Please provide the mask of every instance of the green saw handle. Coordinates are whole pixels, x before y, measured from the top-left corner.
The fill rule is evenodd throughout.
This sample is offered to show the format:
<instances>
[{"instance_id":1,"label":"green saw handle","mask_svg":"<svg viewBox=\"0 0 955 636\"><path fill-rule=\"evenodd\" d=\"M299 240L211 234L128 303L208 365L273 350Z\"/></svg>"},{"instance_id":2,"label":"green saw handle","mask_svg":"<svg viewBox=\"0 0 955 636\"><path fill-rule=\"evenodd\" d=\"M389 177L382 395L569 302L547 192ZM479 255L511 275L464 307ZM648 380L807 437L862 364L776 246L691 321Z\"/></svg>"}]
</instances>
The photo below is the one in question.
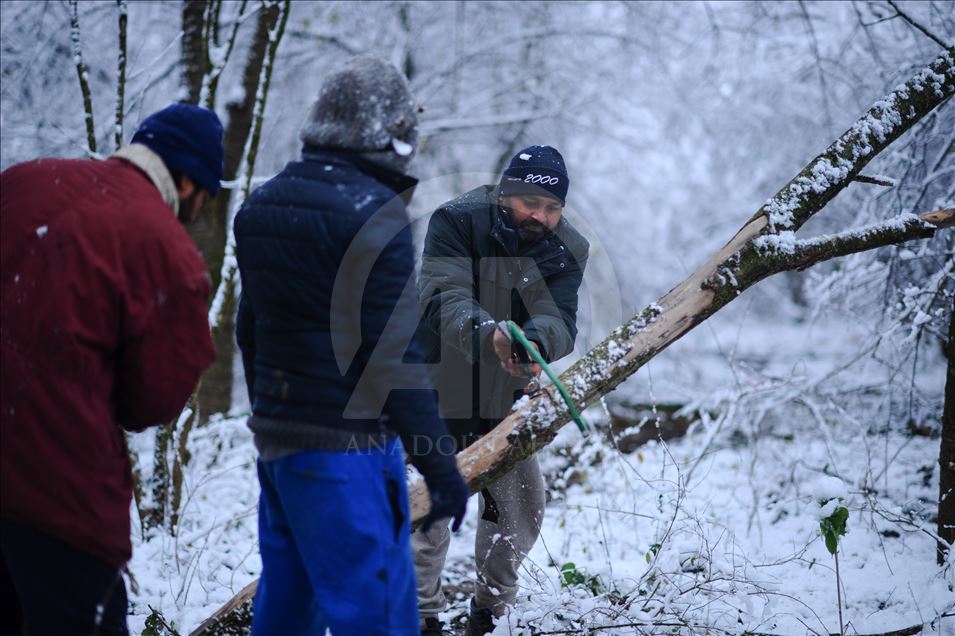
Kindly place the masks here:
<instances>
[{"instance_id":1,"label":"green saw handle","mask_svg":"<svg viewBox=\"0 0 955 636\"><path fill-rule=\"evenodd\" d=\"M552 371L538 351L527 339L517 324L509 319L506 324L510 336L524 347L533 360L540 365L543 370L554 384L561 395L581 433L585 435L589 434L590 428L580 415L573 400L566 388L553 371Z\"/></svg>"}]
</instances>

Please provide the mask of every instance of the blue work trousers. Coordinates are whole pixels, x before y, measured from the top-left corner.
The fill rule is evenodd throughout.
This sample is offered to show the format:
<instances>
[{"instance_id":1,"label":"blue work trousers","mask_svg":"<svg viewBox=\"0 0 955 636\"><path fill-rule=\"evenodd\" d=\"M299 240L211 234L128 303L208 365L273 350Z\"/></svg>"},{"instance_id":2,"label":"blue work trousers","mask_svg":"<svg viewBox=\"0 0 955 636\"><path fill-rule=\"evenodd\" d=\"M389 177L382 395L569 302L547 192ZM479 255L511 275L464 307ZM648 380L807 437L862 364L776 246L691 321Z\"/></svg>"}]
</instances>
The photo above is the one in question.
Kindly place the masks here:
<instances>
[{"instance_id":1,"label":"blue work trousers","mask_svg":"<svg viewBox=\"0 0 955 636\"><path fill-rule=\"evenodd\" d=\"M355 451L303 451L268 462L258 461L258 472L261 488L259 512L259 539L263 568L255 599L252 627L253 636L324 636L329 629L333 636L416 635L420 633L414 572L409 540L410 532L406 478L402 447L396 437L378 447Z\"/></svg>"}]
</instances>

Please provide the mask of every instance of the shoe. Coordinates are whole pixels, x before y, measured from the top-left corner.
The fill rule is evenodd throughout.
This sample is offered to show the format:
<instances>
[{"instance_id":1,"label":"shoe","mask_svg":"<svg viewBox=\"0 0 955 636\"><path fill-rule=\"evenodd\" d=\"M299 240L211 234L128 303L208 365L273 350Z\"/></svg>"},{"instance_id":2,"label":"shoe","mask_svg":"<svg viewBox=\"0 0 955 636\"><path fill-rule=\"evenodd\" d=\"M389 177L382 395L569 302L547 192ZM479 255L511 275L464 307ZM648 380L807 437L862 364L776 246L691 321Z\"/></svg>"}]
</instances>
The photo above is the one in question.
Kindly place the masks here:
<instances>
[{"instance_id":1,"label":"shoe","mask_svg":"<svg viewBox=\"0 0 955 636\"><path fill-rule=\"evenodd\" d=\"M444 623L435 617L426 617L421 623L421 636L443 636L444 632Z\"/></svg>"},{"instance_id":2,"label":"shoe","mask_svg":"<svg viewBox=\"0 0 955 636\"><path fill-rule=\"evenodd\" d=\"M467 623L465 636L483 636L493 631L494 627L494 616L492 612L489 608L477 608L472 598L470 605L469 617Z\"/></svg>"}]
</instances>

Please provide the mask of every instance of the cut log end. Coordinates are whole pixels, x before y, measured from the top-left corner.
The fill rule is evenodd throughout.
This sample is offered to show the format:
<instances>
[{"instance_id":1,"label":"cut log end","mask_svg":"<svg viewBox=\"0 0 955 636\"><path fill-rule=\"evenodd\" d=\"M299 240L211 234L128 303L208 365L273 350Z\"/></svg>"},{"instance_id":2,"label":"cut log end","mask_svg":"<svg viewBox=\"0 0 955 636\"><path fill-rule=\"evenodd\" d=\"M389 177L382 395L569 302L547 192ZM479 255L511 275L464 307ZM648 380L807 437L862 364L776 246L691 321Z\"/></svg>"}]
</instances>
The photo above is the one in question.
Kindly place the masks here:
<instances>
[{"instance_id":1,"label":"cut log end","mask_svg":"<svg viewBox=\"0 0 955 636\"><path fill-rule=\"evenodd\" d=\"M925 214L920 217L922 220L935 226L939 229L955 227L955 208L950 208L948 209L943 209Z\"/></svg>"}]
</instances>

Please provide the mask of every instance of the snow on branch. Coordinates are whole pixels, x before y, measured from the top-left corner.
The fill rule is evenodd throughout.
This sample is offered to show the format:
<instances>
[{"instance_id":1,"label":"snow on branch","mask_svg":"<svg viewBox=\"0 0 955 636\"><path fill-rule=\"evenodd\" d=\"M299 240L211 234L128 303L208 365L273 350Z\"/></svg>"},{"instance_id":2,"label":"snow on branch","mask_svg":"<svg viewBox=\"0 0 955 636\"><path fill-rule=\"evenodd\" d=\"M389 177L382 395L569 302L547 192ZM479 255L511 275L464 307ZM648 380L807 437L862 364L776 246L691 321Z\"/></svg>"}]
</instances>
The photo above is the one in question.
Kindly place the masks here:
<instances>
[{"instance_id":1,"label":"snow on branch","mask_svg":"<svg viewBox=\"0 0 955 636\"><path fill-rule=\"evenodd\" d=\"M903 214L888 220L837 234L787 242L782 235L764 235L754 240L753 245L756 251L763 253L772 253L777 256L779 266L785 270L801 270L825 260L917 239L931 238L939 229L955 226L955 209L946 209L923 215Z\"/></svg>"},{"instance_id":2,"label":"snow on branch","mask_svg":"<svg viewBox=\"0 0 955 636\"><path fill-rule=\"evenodd\" d=\"M769 220L771 231L797 230L853 180L857 177L864 166L922 117L950 97L955 90L955 77L952 70L955 65L955 48L950 47L927 67L872 106L866 114L763 206L755 215L765 215Z\"/></svg>"},{"instance_id":3,"label":"snow on branch","mask_svg":"<svg viewBox=\"0 0 955 636\"><path fill-rule=\"evenodd\" d=\"M207 49L210 63L208 71L203 77L199 100L207 108L214 110L215 102L219 80L232 53L236 40L239 27L251 16L257 13L259 7L247 12L248 0L242 0L238 9L238 15L233 21L229 35L224 44L220 45L215 38L207 42ZM218 7L216 7L216 13L214 17L210 16L207 22L211 25L218 22Z\"/></svg>"}]
</instances>

